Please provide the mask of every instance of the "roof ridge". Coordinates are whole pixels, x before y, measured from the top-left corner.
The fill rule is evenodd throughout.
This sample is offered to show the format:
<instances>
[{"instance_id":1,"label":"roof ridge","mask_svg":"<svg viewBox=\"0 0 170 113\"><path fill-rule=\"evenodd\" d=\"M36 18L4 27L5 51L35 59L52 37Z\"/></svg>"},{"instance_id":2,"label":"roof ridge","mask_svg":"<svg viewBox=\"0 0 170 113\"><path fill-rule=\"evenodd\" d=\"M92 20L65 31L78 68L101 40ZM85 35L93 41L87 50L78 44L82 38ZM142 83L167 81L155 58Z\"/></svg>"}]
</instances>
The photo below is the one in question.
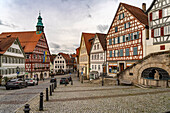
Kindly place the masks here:
<instances>
[{"instance_id":1,"label":"roof ridge","mask_svg":"<svg viewBox=\"0 0 170 113\"><path fill-rule=\"evenodd\" d=\"M15 31L17 32L13 31L15 32L1 32L4 33L24 33L33 32L37 32L35 31Z\"/></svg>"},{"instance_id":2,"label":"roof ridge","mask_svg":"<svg viewBox=\"0 0 170 113\"><path fill-rule=\"evenodd\" d=\"M141 8L131 5L121 2L120 3L120 4L125 5L131 6L132 7L137 8L143 11Z\"/></svg>"}]
</instances>

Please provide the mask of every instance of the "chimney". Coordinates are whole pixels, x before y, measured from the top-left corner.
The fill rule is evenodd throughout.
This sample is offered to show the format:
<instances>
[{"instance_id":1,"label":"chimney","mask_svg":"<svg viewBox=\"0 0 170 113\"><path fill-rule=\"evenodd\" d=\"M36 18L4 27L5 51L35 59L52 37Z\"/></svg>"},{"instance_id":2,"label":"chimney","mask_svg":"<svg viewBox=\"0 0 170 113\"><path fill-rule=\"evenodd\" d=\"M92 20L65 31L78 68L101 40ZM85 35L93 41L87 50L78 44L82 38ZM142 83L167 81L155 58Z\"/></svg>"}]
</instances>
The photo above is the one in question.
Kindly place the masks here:
<instances>
[{"instance_id":1,"label":"chimney","mask_svg":"<svg viewBox=\"0 0 170 113\"><path fill-rule=\"evenodd\" d=\"M142 8L145 13L146 11L146 3L142 3Z\"/></svg>"}]
</instances>

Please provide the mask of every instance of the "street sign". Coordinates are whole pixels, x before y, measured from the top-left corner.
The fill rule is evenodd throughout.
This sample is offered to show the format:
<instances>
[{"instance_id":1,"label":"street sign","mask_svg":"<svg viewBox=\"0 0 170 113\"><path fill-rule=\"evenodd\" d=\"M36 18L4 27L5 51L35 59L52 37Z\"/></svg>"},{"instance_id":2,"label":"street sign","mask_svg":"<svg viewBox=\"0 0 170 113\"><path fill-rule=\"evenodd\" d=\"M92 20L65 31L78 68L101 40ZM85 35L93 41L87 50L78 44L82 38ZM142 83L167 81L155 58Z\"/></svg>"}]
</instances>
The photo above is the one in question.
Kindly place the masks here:
<instances>
[{"instance_id":1,"label":"street sign","mask_svg":"<svg viewBox=\"0 0 170 113\"><path fill-rule=\"evenodd\" d=\"M17 72L18 75L20 72Z\"/></svg>"},{"instance_id":2,"label":"street sign","mask_svg":"<svg viewBox=\"0 0 170 113\"><path fill-rule=\"evenodd\" d=\"M83 75L83 72L81 72L81 75Z\"/></svg>"}]
</instances>

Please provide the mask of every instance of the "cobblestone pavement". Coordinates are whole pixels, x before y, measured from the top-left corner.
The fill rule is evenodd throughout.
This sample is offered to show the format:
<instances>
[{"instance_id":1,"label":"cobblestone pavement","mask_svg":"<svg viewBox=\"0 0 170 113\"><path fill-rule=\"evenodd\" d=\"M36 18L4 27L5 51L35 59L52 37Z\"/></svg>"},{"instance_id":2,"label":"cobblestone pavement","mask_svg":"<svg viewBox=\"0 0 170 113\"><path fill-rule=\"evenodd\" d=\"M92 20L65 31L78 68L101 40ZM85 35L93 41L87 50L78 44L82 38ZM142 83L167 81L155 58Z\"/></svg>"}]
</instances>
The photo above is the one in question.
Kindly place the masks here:
<instances>
[{"instance_id":1,"label":"cobblestone pavement","mask_svg":"<svg viewBox=\"0 0 170 113\"><path fill-rule=\"evenodd\" d=\"M36 106L31 107L31 113L144 113L160 113L170 111L170 88L157 88L143 89L132 86L104 86L93 84L86 83L82 84L78 81L76 77L73 78L74 83L72 87L70 84L66 86L62 85L58 85L53 94L48 102L44 100L44 111L39 111L39 104L35 105ZM23 111L19 111L18 113L22 112Z\"/></svg>"},{"instance_id":2,"label":"cobblestone pavement","mask_svg":"<svg viewBox=\"0 0 170 113\"><path fill-rule=\"evenodd\" d=\"M41 92L45 90L45 88L49 86L50 84L50 80L46 80L43 82L44 81L39 81L39 85L35 86L29 86L26 88L20 89L6 90L5 87L0 86L0 113L12 113L17 109L22 106L32 98L39 94ZM55 78L59 78L62 76L58 76ZM21 112L23 113L23 111Z\"/></svg>"}]
</instances>

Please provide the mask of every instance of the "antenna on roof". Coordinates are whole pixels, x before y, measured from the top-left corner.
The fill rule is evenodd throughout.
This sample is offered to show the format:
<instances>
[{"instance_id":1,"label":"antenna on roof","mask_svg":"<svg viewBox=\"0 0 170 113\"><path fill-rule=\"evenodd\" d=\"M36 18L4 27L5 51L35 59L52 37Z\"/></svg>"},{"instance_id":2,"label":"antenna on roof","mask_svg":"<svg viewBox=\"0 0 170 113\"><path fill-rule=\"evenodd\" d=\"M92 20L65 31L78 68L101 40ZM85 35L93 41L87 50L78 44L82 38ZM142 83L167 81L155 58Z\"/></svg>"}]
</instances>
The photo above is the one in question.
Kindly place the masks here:
<instances>
[{"instance_id":1,"label":"antenna on roof","mask_svg":"<svg viewBox=\"0 0 170 113\"><path fill-rule=\"evenodd\" d=\"M41 16L41 11L39 9L39 16Z\"/></svg>"}]
</instances>

